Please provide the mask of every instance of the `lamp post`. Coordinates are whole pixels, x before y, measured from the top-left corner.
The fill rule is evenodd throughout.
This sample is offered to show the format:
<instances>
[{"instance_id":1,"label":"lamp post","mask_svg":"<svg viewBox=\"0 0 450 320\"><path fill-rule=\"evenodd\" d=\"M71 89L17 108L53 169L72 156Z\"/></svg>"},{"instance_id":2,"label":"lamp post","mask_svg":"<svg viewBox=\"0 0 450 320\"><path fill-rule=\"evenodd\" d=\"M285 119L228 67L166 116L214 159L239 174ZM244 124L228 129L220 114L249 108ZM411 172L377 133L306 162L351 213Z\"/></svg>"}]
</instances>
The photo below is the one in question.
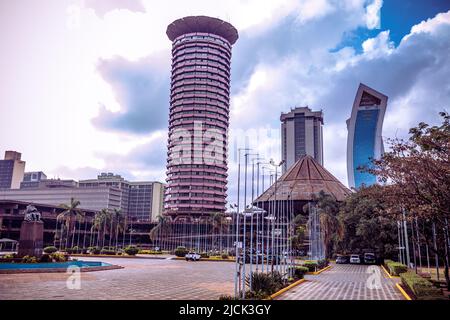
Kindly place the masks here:
<instances>
[{"instance_id":1,"label":"lamp post","mask_svg":"<svg viewBox=\"0 0 450 320\"><path fill-rule=\"evenodd\" d=\"M277 165L272 158L271 159L269 163L273 166L275 167L275 179L274 184L275 182L274 193L274 202L275 207L274 210L275 216L275 220L279 220L278 214L277 197L277 193L278 167L284 164L284 160L280 161ZM275 227L275 223L273 223L272 226L272 241L273 243L275 239L274 237ZM279 252L278 247L276 248L277 256L276 254L277 264L277 270L278 268ZM272 258L272 262L271 271L273 273L274 262Z\"/></svg>"}]
</instances>

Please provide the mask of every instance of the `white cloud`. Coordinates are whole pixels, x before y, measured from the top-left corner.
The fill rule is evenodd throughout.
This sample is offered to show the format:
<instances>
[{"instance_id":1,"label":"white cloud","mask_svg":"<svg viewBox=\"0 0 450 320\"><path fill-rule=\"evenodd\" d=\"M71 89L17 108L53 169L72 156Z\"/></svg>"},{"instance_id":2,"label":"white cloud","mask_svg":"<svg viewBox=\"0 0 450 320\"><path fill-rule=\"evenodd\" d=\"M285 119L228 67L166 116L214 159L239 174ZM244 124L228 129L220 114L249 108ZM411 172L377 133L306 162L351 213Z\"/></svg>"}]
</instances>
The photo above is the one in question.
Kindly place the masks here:
<instances>
[{"instance_id":1,"label":"white cloud","mask_svg":"<svg viewBox=\"0 0 450 320\"><path fill-rule=\"evenodd\" d=\"M304 0L300 2L298 9L299 11L298 19L301 23L305 23L311 20L319 18L325 16L334 10L334 6L327 0Z\"/></svg>"},{"instance_id":2,"label":"white cloud","mask_svg":"<svg viewBox=\"0 0 450 320\"><path fill-rule=\"evenodd\" d=\"M366 7L366 22L367 28L372 29L379 29L381 25L381 19L380 17L381 13L380 13L383 2L382 0L373 0L373 2Z\"/></svg>"},{"instance_id":3,"label":"white cloud","mask_svg":"<svg viewBox=\"0 0 450 320\"><path fill-rule=\"evenodd\" d=\"M142 0L143 11L138 6L112 10L109 5L100 16L81 1L52 2L45 12L27 2L19 11L21 16L4 15L0 21L1 42L0 111L9 117L0 117L0 147L22 151L28 170L43 170L55 175L83 176L98 170L118 171L133 179L163 179L165 174L165 133L158 131L152 135L139 136L132 134L105 132L92 125L91 119L97 116L101 104L116 112L124 112L124 106L117 101L109 83L99 76L97 65L99 59L111 59L116 56L138 64L139 59L156 57L159 53L170 54L170 43L165 34L166 26L175 19L188 15L206 14L228 20L238 28L241 36L233 51L233 77L241 71L239 84L232 78L231 135L239 136L249 128L271 133L259 135L254 150L268 157L279 157L279 115L292 107L308 105L313 109L323 109L325 114L324 143L325 166L344 183L347 179L345 162L346 132L345 120L349 115L358 84L363 82L390 96L383 135L405 135L410 127L420 121L436 122L436 113L450 101L448 82L450 75L450 12L442 13L415 26L396 48L389 39L389 31L383 31L362 44L363 52L359 54L349 47L333 52L345 34L360 27L379 28L381 1L374 1L367 5L365 0L339 1L298 1L290 0L268 1L167 1L163 3ZM236 184L235 163L230 162L229 199L234 197L233 188ZM67 21L76 11L80 22L67 27ZM168 69L158 71L169 79L171 73ZM79 10L65 11L69 5L78 6ZM16 134L10 136L12 123Z\"/></svg>"},{"instance_id":4,"label":"white cloud","mask_svg":"<svg viewBox=\"0 0 450 320\"><path fill-rule=\"evenodd\" d=\"M363 51L366 58L372 58L389 55L394 51L395 47L393 42L389 38L389 30L386 30L379 33L376 37L365 40L362 44Z\"/></svg>"}]
</instances>

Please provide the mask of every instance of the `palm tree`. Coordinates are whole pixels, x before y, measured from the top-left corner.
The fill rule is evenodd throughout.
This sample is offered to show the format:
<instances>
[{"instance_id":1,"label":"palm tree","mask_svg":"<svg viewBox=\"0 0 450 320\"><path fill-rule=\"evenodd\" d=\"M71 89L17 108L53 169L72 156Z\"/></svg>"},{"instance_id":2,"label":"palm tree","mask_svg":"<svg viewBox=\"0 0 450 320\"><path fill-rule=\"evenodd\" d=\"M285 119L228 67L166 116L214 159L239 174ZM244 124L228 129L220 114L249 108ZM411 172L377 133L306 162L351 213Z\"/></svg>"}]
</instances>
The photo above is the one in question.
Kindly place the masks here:
<instances>
[{"instance_id":1,"label":"palm tree","mask_svg":"<svg viewBox=\"0 0 450 320\"><path fill-rule=\"evenodd\" d=\"M119 233L124 231L125 229L125 220L123 215L122 214L121 209L114 208L112 212L111 213L112 233L110 237L111 239L113 234L116 242L115 246L117 250L118 239L118 235Z\"/></svg>"},{"instance_id":2,"label":"palm tree","mask_svg":"<svg viewBox=\"0 0 450 320\"><path fill-rule=\"evenodd\" d=\"M73 247L73 243L74 239L73 238L75 234L73 231L75 221L83 219L84 213L81 209L77 208L80 204L80 201L76 200L72 197L69 204L62 204L59 206L65 210L57 216L57 221L64 220L67 231L66 236L66 248L67 246L67 241L70 234L72 231L72 243L71 247Z\"/></svg>"},{"instance_id":3,"label":"palm tree","mask_svg":"<svg viewBox=\"0 0 450 320\"><path fill-rule=\"evenodd\" d=\"M99 242L100 236L100 234L103 240L102 243L102 248L104 245L104 241L105 235L108 231L108 223L111 219L111 215L108 209L105 208L96 213L92 226L91 231L96 230L97 230L97 247L99 246Z\"/></svg>"},{"instance_id":4,"label":"palm tree","mask_svg":"<svg viewBox=\"0 0 450 320\"><path fill-rule=\"evenodd\" d=\"M330 258L332 253L333 247L335 240L342 237L344 229L337 217L339 210L339 204L334 197L330 195L325 193L324 191L320 191L317 196L315 194L313 198L316 203L317 210L319 215L320 226L323 237L323 240L325 248L325 257Z\"/></svg>"},{"instance_id":5,"label":"palm tree","mask_svg":"<svg viewBox=\"0 0 450 320\"><path fill-rule=\"evenodd\" d=\"M151 230L149 234L149 236L153 243L157 237L158 238L160 242L160 247L161 245L161 234L165 234L167 237L168 233L170 233L171 229L170 224L170 218L167 216L161 215L156 216L158 222L157 223Z\"/></svg>"},{"instance_id":6,"label":"palm tree","mask_svg":"<svg viewBox=\"0 0 450 320\"><path fill-rule=\"evenodd\" d=\"M219 234L220 240L220 248L221 250L222 239L222 235L225 224L224 223L224 214L221 212L215 212L210 216L210 220L212 225L212 243L213 251L216 247L217 243L217 239L214 235Z\"/></svg>"}]
</instances>

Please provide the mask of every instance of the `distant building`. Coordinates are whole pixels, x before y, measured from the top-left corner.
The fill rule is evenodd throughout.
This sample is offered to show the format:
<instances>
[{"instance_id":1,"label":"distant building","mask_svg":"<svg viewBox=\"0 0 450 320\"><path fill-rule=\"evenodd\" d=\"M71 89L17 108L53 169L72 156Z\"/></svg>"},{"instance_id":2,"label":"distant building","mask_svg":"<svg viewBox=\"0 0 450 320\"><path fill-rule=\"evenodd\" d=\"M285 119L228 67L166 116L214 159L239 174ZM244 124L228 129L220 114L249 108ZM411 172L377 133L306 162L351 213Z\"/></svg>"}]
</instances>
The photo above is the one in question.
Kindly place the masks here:
<instances>
[{"instance_id":1,"label":"distant building","mask_svg":"<svg viewBox=\"0 0 450 320\"><path fill-rule=\"evenodd\" d=\"M141 221L156 221L156 217L162 214L163 207L164 185L159 182L130 182L129 196L128 215Z\"/></svg>"},{"instance_id":2,"label":"distant building","mask_svg":"<svg viewBox=\"0 0 450 320\"><path fill-rule=\"evenodd\" d=\"M128 199L129 195L130 183L123 178L119 175L116 175L112 173L102 173L96 177L98 179L79 180L79 188L88 188L109 187L113 187L119 190L120 194L120 203L119 207L124 215L128 215L128 206L129 204Z\"/></svg>"},{"instance_id":3,"label":"distant building","mask_svg":"<svg viewBox=\"0 0 450 320\"><path fill-rule=\"evenodd\" d=\"M25 165L25 161L21 161L21 153L14 151L6 151L5 153L4 160L0 160L0 189L19 189L22 181L24 177Z\"/></svg>"},{"instance_id":4,"label":"distant building","mask_svg":"<svg viewBox=\"0 0 450 320\"><path fill-rule=\"evenodd\" d=\"M16 190L0 189L0 200L10 200L30 202L53 205L59 205L65 203L69 203L72 197L80 201L80 206L90 210L100 211L102 209L120 209L123 215L141 221L155 221L157 216L162 214L163 206L164 184L155 181L141 182L129 182L119 175L111 173L102 173L95 179L82 180L78 182L73 180L51 179L44 179L45 174L32 176L32 173L27 173L26 179L21 184L21 188Z\"/></svg>"},{"instance_id":5,"label":"distant building","mask_svg":"<svg viewBox=\"0 0 450 320\"><path fill-rule=\"evenodd\" d=\"M23 189L44 188L74 188L78 187L78 182L74 180L54 179L44 179L46 180L34 181L23 181L20 188Z\"/></svg>"},{"instance_id":6,"label":"distant building","mask_svg":"<svg viewBox=\"0 0 450 320\"><path fill-rule=\"evenodd\" d=\"M323 115L322 111L313 111L307 107L298 107L287 113L282 113L280 118L281 124L281 134L282 160L284 160L283 169L283 173L287 171L296 161L306 155L310 155L321 165L323 165Z\"/></svg>"},{"instance_id":7,"label":"distant building","mask_svg":"<svg viewBox=\"0 0 450 320\"><path fill-rule=\"evenodd\" d=\"M347 145L347 163L348 183L350 187L358 188L364 185L368 186L376 183L376 177L370 173L362 172L357 168L371 165L371 159L379 159L384 151L382 136L382 127L387 104L388 97L381 93L361 83L358 88L352 110L351 117L347 121L348 136Z\"/></svg>"},{"instance_id":8,"label":"distant building","mask_svg":"<svg viewBox=\"0 0 450 320\"><path fill-rule=\"evenodd\" d=\"M119 175L111 173L102 173L95 179L83 180L79 181L79 187L82 188L105 187L113 187L120 190L120 206L122 213L129 217L143 221L154 221L158 215L162 214L164 185L159 182L129 182Z\"/></svg>"},{"instance_id":9,"label":"distant building","mask_svg":"<svg viewBox=\"0 0 450 320\"><path fill-rule=\"evenodd\" d=\"M23 180L20 184L20 189L24 188L38 186L41 181L45 181L47 180L47 176L41 171L37 171L35 172L26 172L25 171Z\"/></svg>"},{"instance_id":10,"label":"distant building","mask_svg":"<svg viewBox=\"0 0 450 320\"><path fill-rule=\"evenodd\" d=\"M29 188L13 190L0 190L0 200L14 200L26 202L30 202L57 206L61 204L65 204L69 203L71 198L73 198L80 201L80 207L91 210L98 211L104 208L112 209L116 208L119 209L121 204L121 192L119 189L112 187L94 187L90 188L66 187L51 188L42 187L38 188Z\"/></svg>"},{"instance_id":11,"label":"distant building","mask_svg":"<svg viewBox=\"0 0 450 320\"><path fill-rule=\"evenodd\" d=\"M44 172L40 171L35 171L37 172L25 172L24 175L23 182L29 182L46 180L47 178L47 177Z\"/></svg>"}]
</instances>

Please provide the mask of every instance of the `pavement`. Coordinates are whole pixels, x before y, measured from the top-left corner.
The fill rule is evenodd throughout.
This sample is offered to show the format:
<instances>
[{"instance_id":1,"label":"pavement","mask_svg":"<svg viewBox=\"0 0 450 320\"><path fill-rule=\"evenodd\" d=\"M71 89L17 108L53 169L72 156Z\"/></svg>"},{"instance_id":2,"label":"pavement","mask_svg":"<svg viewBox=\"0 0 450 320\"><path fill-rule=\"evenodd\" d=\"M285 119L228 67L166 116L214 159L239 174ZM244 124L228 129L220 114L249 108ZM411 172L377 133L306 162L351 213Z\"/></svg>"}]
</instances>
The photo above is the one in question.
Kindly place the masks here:
<instances>
[{"instance_id":1,"label":"pavement","mask_svg":"<svg viewBox=\"0 0 450 320\"><path fill-rule=\"evenodd\" d=\"M395 286L397 279L389 279L379 266L374 266L342 264L332 264L332 268L317 275L305 275L306 281L277 297L276 300L404 300L403 296Z\"/></svg>"},{"instance_id":2,"label":"pavement","mask_svg":"<svg viewBox=\"0 0 450 320\"><path fill-rule=\"evenodd\" d=\"M21 274L0 274L0 300L29 299L93 299L97 300L122 299L153 300L176 300L180 299L199 300L216 299L223 294L231 295L234 291L234 283L233 279L235 264L223 262L190 262L167 259L103 258L88 258L83 256L82 260L91 261L101 261L122 266L122 269L81 273L80 289L68 289L66 283L70 275L63 273Z\"/></svg>"},{"instance_id":3,"label":"pavement","mask_svg":"<svg viewBox=\"0 0 450 320\"><path fill-rule=\"evenodd\" d=\"M66 282L72 278L70 274L60 273L0 274L0 300L33 299L82 299L107 300L122 299L145 300L203 300L218 299L220 295L233 295L235 263L202 261L196 262L187 262L183 260L165 259L153 259L80 257L80 260L93 261L101 261L125 267L121 269L80 273L80 289L69 289ZM308 280L276 298L282 300L339 300L343 299L360 300L364 299L377 300L395 300L404 298L395 286L396 279L389 279L378 266L373 266L374 270L369 270L369 266L357 265L333 265L332 268L317 275L308 275L304 277ZM379 289L370 288L376 281L368 285L368 279L378 278Z\"/></svg>"}]
</instances>

